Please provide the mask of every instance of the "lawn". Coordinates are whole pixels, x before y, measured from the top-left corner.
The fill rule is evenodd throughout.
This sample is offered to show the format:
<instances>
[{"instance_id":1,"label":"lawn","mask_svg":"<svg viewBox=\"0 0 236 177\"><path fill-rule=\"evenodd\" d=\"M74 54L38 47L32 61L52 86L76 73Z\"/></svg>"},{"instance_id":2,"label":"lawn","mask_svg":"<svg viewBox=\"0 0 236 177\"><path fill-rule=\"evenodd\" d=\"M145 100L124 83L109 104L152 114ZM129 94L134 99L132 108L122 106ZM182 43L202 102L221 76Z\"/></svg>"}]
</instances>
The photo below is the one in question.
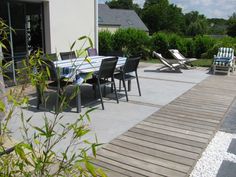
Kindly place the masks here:
<instances>
[{"instance_id":1,"label":"lawn","mask_svg":"<svg viewBox=\"0 0 236 177\"><path fill-rule=\"evenodd\" d=\"M212 64L212 59L199 59L191 63L195 66L200 67L210 67ZM161 63L160 60L151 58L147 60L142 60L143 62L152 63Z\"/></svg>"}]
</instances>

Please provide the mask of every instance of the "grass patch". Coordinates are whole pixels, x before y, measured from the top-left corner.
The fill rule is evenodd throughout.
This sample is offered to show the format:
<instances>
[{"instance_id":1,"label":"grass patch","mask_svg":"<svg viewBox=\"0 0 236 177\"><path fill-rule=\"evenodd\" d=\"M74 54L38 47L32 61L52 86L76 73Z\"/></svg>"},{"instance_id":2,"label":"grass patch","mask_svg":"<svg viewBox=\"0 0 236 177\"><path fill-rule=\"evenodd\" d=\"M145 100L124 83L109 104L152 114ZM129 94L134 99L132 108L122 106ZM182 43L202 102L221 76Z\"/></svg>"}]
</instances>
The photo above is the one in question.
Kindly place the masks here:
<instances>
[{"instance_id":1,"label":"grass patch","mask_svg":"<svg viewBox=\"0 0 236 177\"><path fill-rule=\"evenodd\" d=\"M210 67L212 64L213 60L211 59L199 59L197 60L192 62L193 65L199 67Z\"/></svg>"},{"instance_id":2,"label":"grass patch","mask_svg":"<svg viewBox=\"0 0 236 177\"><path fill-rule=\"evenodd\" d=\"M212 59L198 59L198 60L191 62L194 66L201 67L210 67L212 64ZM155 59L151 58L147 60L142 60L142 62L151 63L161 63L159 59Z\"/></svg>"}]
</instances>

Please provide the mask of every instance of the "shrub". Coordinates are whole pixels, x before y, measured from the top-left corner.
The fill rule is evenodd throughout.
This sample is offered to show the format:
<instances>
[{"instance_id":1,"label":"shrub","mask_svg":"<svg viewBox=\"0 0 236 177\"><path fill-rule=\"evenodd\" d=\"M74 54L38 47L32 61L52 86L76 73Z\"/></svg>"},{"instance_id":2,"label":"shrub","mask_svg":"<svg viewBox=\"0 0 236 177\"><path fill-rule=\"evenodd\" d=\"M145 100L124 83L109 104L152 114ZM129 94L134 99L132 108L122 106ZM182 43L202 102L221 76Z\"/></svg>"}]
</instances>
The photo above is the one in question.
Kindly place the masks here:
<instances>
[{"instance_id":1,"label":"shrub","mask_svg":"<svg viewBox=\"0 0 236 177\"><path fill-rule=\"evenodd\" d=\"M99 54L101 55L105 55L110 52L112 51L112 36L111 32L107 31L103 31L99 32Z\"/></svg>"},{"instance_id":2,"label":"shrub","mask_svg":"<svg viewBox=\"0 0 236 177\"><path fill-rule=\"evenodd\" d=\"M191 58L195 57L195 44L192 38L185 38L184 43L185 48L186 46L186 57Z\"/></svg>"},{"instance_id":3,"label":"shrub","mask_svg":"<svg viewBox=\"0 0 236 177\"><path fill-rule=\"evenodd\" d=\"M74 121L66 122L65 118L61 112L67 107L69 102L78 95L79 89L77 85L70 96L66 98L66 94L65 90L58 90L57 97L60 97L60 104L55 108L55 112L44 112L41 118L41 126L33 121L33 115L25 114L24 107L28 105L29 101L26 87L30 84L33 86L40 85L39 91L45 102L48 100L43 93L48 87L48 79L50 78L49 65L47 67L45 61L42 57L42 50L37 50L30 55L27 60L23 60L23 67L17 70L16 70L19 77L19 81L26 81L17 87L9 88L5 92L3 76L3 69L6 67L2 65L2 56L0 52L0 98L0 171L0 176L72 176L106 176L100 168L96 168L91 162L92 158L87 153L90 149L93 153L93 157L96 157L96 148L99 144L89 142L84 136L90 132L88 124L90 120L89 113L92 109L81 115ZM18 130L22 130L19 138L21 142L13 145L15 141L11 142L11 132L7 129L11 118L21 119L22 125L16 125ZM3 40L2 35L9 36L3 31L10 29L0 20L0 50L3 46ZM85 36L75 41L70 49L73 49L76 43L83 39L87 39L92 47L91 39ZM69 138L69 143L65 143L65 138ZM28 76L28 80L24 79L26 74ZM38 116L34 118L40 119ZM58 146L61 149L58 151ZM7 143L7 149L5 146ZM62 143L63 147L61 148Z\"/></svg>"},{"instance_id":4,"label":"shrub","mask_svg":"<svg viewBox=\"0 0 236 177\"><path fill-rule=\"evenodd\" d=\"M141 54L145 57L148 55L149 51L149 38L147 34L147 33L141 30L130 28L126 29L120 29L116 31L113 35L113 49L119 51L123 51L125 56L132 56Z\"/></svg>"},{"instance_id":5,"label":"shrub","mask_svg":"<svg viewBox=\"0 0 236 177\"><path fill-rule=\"evenodd\" d=\"M151 43L152 47L152 51L153 50L159 53L160 53L165 57L167 57L169 54L168 50L169 46L167 34L163 33L164 32L160 32L158 33L154 33L152 37Z\"/></svg>"},{"instance_id":6,"label":"shrub","mask_svg":"<svg viewBox=\"0 0 236 177\"><path fill-rule=\"evenodd\" d=\"M213 58L214 56L215 55L216 55L219 48L221 47L225 47L234 48L232 49L236 50L236 38L228 37L226 37L221 39L215 40L215 41L214 45L205 53L204 53L202 57L207 58Z\"/></svg>"},{"instance_id":7,"label":"shrub","mask_svg":"<svg viewBox=\"0 0 236 177\"><path fill-rule=\"evenodd\" d=\"M187 49L184 42L185 42L185 39L184 38L179 36L180 35L172 34L168 37L169 49L177 49L184 55L186 55L187 51Z\"/></svg>"},{"instance_id":8,"label":"shrub","mask_svg":"<svg viewBox=\"0 0 236 177\"><path fill-rule=\"evenodd\" d=\"M214 45L215 41L213 38L206 36L198 36L194 39L195 47L195 53L197 58L201 58L203 56L201 55L205 53Z\"/></svg>"}]
</instances>

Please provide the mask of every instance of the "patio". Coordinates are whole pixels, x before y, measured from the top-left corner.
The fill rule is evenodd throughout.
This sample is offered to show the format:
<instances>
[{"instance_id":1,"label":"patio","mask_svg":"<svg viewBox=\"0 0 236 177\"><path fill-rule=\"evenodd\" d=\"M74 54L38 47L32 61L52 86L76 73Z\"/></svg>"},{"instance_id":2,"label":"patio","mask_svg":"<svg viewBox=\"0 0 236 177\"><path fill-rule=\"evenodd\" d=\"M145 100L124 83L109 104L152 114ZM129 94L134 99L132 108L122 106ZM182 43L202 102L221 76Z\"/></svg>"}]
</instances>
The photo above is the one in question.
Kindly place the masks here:
<instances>
[{"instance_id":1,"label":"patio","mask_svg":"<svg viewBox=\"0 0 236 177\"><path fill-rule=\"evenodd\" d=\"M138 97L138 90L134 81L132 85L132 90L129 94L130 101L126 103L124 93L120 91L120 104L118 104L112 99L105 99L105 111L102 110L100 104L97 105L98 109L90 114L92 121L90 125L92 131L87 139L94 142L94 133L96 133L99 143L106 143L98 152L97 160L95 164L106 169L109 176L188 176L201 155L219 127L236 94L235 83L235 76L210 76L206 69L183 70L183 73L160 73L155 71L159 64L151 64L141 63L139 70L139 75L141 86L142 96ZM34 105L29 110L25 110L25 115L33 115L36 126L41 124L39 117L42 117L44 109L37 111ZM63 113L67 121L75 120L79 116L76 112L75 103L72 103L72 108ZM15 139L19 138L17 127L20 120L14 119L11 124ZM86 94L82 89L82 100L91 100L91 94ZM35 100L34 94L31 94L32 106ZM84 107L81 112L85 112L88 108ZM82 101L82 105L88 103ZM60 146L57 151L64 147ZM67 143L67 139L62 143ZM50 105L46 110L50 109Z\"/></svg>"},{"instance_id":2,"label":"patio","mask_svg":"<svg viewBox=\"0 0 236 177\"><path fill-rule=\"evenodd\" d=\"M88 110L88 106L93 106L99 108L90 114L92 119L91 128L98 137L100 143L106 143L110 141L127 130L146 118L153 113L159 110L161 107L166 105L204 79L209 76L206 70L184 70L184 73L180 74L172 73L159 73L154 71L161 65L155 64L151 64L141 63L139 69L139 75L141 86L142 96L138 97L138 91L135 80L132 83L132 89L129 93L130 102L126 102L123 90L119 95L120 99L120 104L117 104L113 99L109 99L109 93L105 102L105 111L102 110L99 101L94 101L93 92L91 88L83 87L81 92L82 100L82 113ZM30 108L24 112L26 117L33 114L33 117L42 117L45 110L50 118L50 112L55 101L54 99L48 99L47 108L41 107L40 110L36 110L36 99L35 88L29 90L30 102ZM77 119L79 114L76 111L75 101L71 103L71 108L65 110L64 116L68 117L68 121ZM13 122L12 124L13 133L18 125L17 122ZM36 125L40 125L42 122L33 119ZM19 136L17 132L15 136ZM13 121L18 121L15 118Z\"/></svg>"}]
</instances>

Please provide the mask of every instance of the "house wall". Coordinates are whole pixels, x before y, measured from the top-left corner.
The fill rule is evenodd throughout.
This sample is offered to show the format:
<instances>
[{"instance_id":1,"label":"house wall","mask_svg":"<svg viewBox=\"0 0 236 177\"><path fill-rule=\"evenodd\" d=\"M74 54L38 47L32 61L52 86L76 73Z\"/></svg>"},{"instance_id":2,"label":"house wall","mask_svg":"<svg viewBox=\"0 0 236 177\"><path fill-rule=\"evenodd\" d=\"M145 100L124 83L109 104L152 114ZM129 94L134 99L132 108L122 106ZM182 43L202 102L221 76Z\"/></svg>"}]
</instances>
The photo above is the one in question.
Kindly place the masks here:
<instances>
[{"instance_id":1,"label":"house wall","mask_svg":"<svg viewBox=\"0 0 236 177\"><path fill-rule=\"evenodd\" d=\"M102 31L107 30L111 32L112 33L114 33L121 27L117 26L99 26L98 31Z\"/></svg>"},{"instance_id":2,"label":"house wall","mask_svg":"<svg viewBox=\"0 0 236 177\"><path fill-rule=\"evenodd\" d=\"M120 28L122 27L118 26L112 26L106 25L108 26L102 25L101 27L101 24L98 28L99 33L100 31L104 31L105 30L106 31L107 30L111 32L112 33L114 33ZM148 31L144 31L148 34L146 35L149 35L149 32Z\"/></svg>"},{"instance_id":3,"label":"house wall","mask_svg":"<svg viewBox=\"0 0 236 177\"><path fill-rule=\"evenodd\" d=\"M97 29L96 20L97 22L96 14L97 6L96 0L49 0L48 2L44 2L45 31L46 52L51 53L58 52L62 52L69 51L71 45L75 40L84 35L89 36L92 40L96 47L97 39Z\"/></svg>"}]
</instances>

